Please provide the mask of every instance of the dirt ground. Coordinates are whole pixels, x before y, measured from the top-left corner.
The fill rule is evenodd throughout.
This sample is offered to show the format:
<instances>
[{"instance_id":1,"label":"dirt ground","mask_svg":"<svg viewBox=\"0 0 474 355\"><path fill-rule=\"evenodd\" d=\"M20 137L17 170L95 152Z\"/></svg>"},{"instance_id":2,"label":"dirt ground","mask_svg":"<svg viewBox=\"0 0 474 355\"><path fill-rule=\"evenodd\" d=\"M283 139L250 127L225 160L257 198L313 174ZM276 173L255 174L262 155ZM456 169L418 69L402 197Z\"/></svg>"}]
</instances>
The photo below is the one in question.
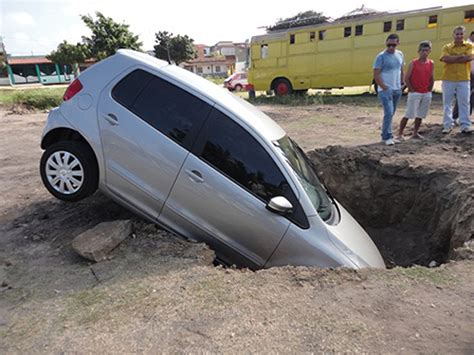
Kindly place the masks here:
<instances>
[{"instance_id":1,"label":"dirt ground","mask_svg":"<svg viewBox=\"0 0 474 355\"><path fill-rule=\"evenodd\" d=\"M47 115L43 113L20 115L0 111L0 352L8 353L173 352L304 352L447 353L466 354L474 352L474 264L472 254L453 251L474 238L474 137L453 132L448 136L441 136L441 109L438 97L423 127L424 141L408 140L391 148L379 144L381 109L376 102L297 107L261 106L262 110L271 116L307 151L335 197L341 201L369 232L379 247L388 266L437 263L440 267L394 267L387 270L329 270L301 267L277 268L255 272L213 266L210 251L204 245L185 242L140 219L99 193L74 205L55 200L42 185L38 172L41 130ZM75 236L101 222L127 218L133 219L135 233L117 248L106 261L92 264L75 254L70 247ZM403 101L396 120L400 119L404 106Z\"/></svg>"}]
</instances>

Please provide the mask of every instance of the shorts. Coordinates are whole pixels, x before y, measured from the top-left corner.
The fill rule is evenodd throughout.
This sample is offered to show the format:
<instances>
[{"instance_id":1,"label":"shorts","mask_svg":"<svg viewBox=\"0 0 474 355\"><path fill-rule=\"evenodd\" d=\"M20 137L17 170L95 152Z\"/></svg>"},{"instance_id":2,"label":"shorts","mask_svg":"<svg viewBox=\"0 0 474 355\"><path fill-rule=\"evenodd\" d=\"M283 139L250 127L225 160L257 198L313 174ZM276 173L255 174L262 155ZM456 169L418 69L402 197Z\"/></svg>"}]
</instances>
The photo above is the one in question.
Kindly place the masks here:
<instances>
[{"instance_id":1,"label":"shorts","mask_svg":"<svg viewBox=\"0 0 474 355\"><path fill-rule=\"evenodd\" d=\"M407 102L405 115L404 117L409 119L418 118L422 118L420 119L426 118L431 103L432 97L432 93L430 92L427 93L409 92Z\"/></svg>"}]
</instances>

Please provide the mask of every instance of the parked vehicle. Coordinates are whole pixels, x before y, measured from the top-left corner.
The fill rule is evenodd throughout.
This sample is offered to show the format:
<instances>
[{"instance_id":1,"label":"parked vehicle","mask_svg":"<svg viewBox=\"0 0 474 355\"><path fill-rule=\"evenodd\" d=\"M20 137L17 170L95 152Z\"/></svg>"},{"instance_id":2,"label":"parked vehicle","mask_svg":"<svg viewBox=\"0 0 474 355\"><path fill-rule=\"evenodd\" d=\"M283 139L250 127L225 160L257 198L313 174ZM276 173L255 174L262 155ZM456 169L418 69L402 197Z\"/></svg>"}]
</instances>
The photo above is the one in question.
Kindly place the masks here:
<instances>
[{"instance_id":1,"label":"parked vehicle","mask_svg":"<svg viewBox=\"0 0 474 355\"><path fill-rule=\"evenodd\" d=\"M252 37L250 45L249 90L266 91L273 90L278 97L297 92L302 93L310 89L340 88L354 86L369 86L373 78L372 64L375 57L383 48L386 37L394 31L400 36L401 49L407 62L418 57L418 43L423 40L431 40L433 57L439 56L444 45L452 40L452 32L455 26L462 25L466 26L466 38L474 29L474 4L455 7L439 7L399 12L385 12L346 17L332 22L302 26L292 26L288 29L275 31ZM434 70L435 80L441 80L443 65L435 65Z\"/></svg>"},{"instance_id":2,"label":"parked vehicle","mask_svg":"<svg viewBox=\"0 0 474 355\"><path fill-rule=\"evenodd\" d=\"M224 87L231 91L240 91L245 90L248 84L247 77L247 73L241 72L243 73L235 73L225 79L224 83Z\"/></svg>"},{"instance_id":3,"label":"parked vehicle","mask_svg":"<svg viewBox=\"0 0 474 355\"><path fill-rule=\"evenodd\" d=\"M195 74L142 53L120 49L117 54L100 62L81 74L67 89L62 104L50 112L40 145L44 151L40 164L41 177L47 189L57 198L67 201L78 201L90 195L98 188L116 201L164 228L187 238L207 242L215 251L220 262L256 269L280 265L315 265L323 267L385 267L379 251L366 233L342 206L331 196L318 178L304 153L274 121L250 104Z\"/></svg>"}]
</instances>

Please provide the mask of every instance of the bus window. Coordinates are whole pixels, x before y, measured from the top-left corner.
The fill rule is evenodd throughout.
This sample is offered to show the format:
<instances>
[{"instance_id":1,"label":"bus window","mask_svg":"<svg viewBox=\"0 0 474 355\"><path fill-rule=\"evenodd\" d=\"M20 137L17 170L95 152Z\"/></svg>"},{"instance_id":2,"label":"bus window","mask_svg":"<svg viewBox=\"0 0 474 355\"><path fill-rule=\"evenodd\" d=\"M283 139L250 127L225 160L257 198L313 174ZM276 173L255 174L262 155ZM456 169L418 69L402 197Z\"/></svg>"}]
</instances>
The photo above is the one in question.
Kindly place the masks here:
<instances>
[{"instance_id":1,"label":"bus window","mask_svg":"<svg viewBox=\"0 0 474 355\"><path fill-rule=\"evenodd\" d=\"M267 58L268 56L268 44L262 44L260 47L260 58L263 59Z\"/></svg>"},{"instance_id":2,"label":"bus window","mask_svg":"<svg viewBox=\"0 0 474 355\"><path fill-rule=\"evenodd\" d=\"M464 20L465 23L469 23L474 22L474 10L468 10L470 11L465 11L465 15Z\"/></svg>"},{"instance_id":3,"label":"bus window","mask_svg":"<svg viewBox=\"0 0 474 355\"><path fill-rule=\"evenodd\" d=\"M428 17L428 28L433 28L437 27L437 15L433 15Z\"/></svg>"},{"instance_id":4,"label":"bus window","mask_svg":"<svg viewBox=\"0 0 474 355\"><path fill-rule=\"evenodd\" d=\"M290 44L294 44L295 42L295 34L290 34Z\"/></svg>"},{"instance_id":5,"label":"bus window","mask_svg":"<svg viewBox=\"0 0 474 355\"><path fill-rule=\"evenodd\" d=\"M324 39L326 35L326 30L320 30L319 33L319 40L324 40Z\"/></svg>"},{"instance_id":6,"label":"bus window","mask_svg":"<svg viewBox=\"0 0 474 355\"><path fill-rule=\"evenodd\" d=\"M355 36L359 36L363 34L363 25L357 25L355 28Z\"/></svg>"},{"instance_id":7,"label":"bus window","mask_svg":"<svg viewBox=\"0 0 474 355\"><path fill-rule=\"evenodd\" d=\"M404 19L400 20L397 20L396 26L396 30L399 31L404 30L404 23L405 25Z\"/></svg>"},{"instance_id":8,"label":"bus window","mask_svg":"<svg viewBox=\"0 0 474 355\"><path fill-rule=\"evenodd\" d=\"M344 37L349 37L351 34L351 27L345 27L344 30Z\"/></svg>"},{"instance_id":9,"label":"bus window","mask_svg":"<svg viewBox=\"0 0 474 355\"><path fill-rule=\"evenodd\" d=\"M386 21L388 22L384 22L384 24L383 31L386 32L390 32L392 28L392 21Z\"/></svg>"},{"instance_id":10,"label":"bus window","mask_svg":"<svg viewBox=\"0 0 474 355\"><path fill-rule=\"evenodd\" d=\"M310 42L314 42L315 40L315 32L310 32L309 34Z\"/></svg>"}]
</instances>

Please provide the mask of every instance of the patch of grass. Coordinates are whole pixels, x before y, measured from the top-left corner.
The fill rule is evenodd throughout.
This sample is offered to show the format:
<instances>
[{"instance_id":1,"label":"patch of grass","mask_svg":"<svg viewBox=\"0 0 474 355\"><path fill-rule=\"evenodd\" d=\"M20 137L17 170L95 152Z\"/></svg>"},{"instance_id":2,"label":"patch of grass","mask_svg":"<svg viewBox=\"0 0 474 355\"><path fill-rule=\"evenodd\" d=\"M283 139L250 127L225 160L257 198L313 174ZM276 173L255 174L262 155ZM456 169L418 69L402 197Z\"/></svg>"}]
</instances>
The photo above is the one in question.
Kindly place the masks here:
<instances>
[{"instance_id":1,"label":"patch of grass","mask_svg":"<svg viewBox=\"0 0 474 355\"><path fill-rule=\"evenodd\" d=\"M248 99L249 102L255 105L275 105L292 106L296 106L319 105L324 104L323 99L323 95L319 94L312 95L300 94L291 95L285 96L268 96L264 94L252 99Z\"/></svg>"},{"instance_id":2,"label":"patch of grass","mask_svg":"<svg viewBox=\"0 0 474 355\"><path fill-rule=\"evenodd\" d=\"M206 79L214 83L215 84L220 86L223 85L225 78L217 76L207 76Z\"/></svg>"},{"instance_id":3,"label":"patch of grass","mask_svg":"<svg viewBox=\"0 0 474 355\"><path fill-rule=\"evenodd\" d=\"M445 284L456 283L457 279L453 275L449 274L447 270L442 268L430 268L419 266L414 266L407 268L401 268L401 267L393 269L394 272L398 274L417 281L431 282L437 285L441 285Z\"/></svg>"},{"instance_id":4,"label":"patch of grass","mask_svg":"<svg viewBox=\"0 0 474 355\"><path fill-rule=\"evenodd\" d=\"M298 94L280 97L278 96L272 96L262 95L258 96L254 99L248 99L248 101L255 105L273 105L296 106L319 105L332 104L330 105L338 104L342 104L364 106L370 107L379 104L376 96L368 93L353 95L338 95L326 94L318 92L314 94Z\"/></svg>"},{"instance_id":5,"label":"patch of grass","mask_svg":"<svg viewBox=\"0 0 474 355\"><path fill-rule=\"evenodd\" d=\"M62 97L65 90L62 86L61 88L44 88L21 90L0 90L0 104L5 105L13 105L17 104L26 106L26 107L40 110L49 109L58 106L62 101Z\"/></svg>"}]
</instances>

